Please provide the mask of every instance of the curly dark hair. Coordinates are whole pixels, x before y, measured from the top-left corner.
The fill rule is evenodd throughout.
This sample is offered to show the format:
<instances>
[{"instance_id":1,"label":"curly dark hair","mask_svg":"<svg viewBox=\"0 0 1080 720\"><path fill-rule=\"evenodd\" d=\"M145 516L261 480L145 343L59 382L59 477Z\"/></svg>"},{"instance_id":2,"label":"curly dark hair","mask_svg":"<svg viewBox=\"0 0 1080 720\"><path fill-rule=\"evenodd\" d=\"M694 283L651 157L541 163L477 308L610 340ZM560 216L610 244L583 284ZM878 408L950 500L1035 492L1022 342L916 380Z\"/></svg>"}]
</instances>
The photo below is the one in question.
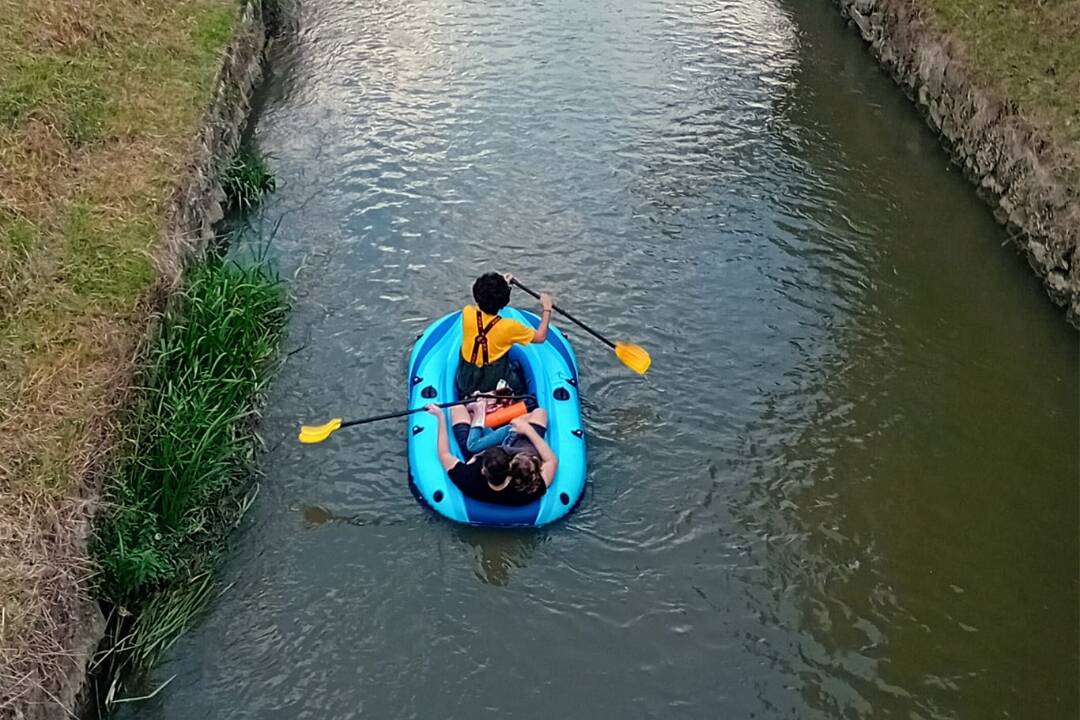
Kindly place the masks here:
<instances>
[{"instance_id":1,"label":"curly dark hair","mask_svg":"<svg viewBox=\"0 0 1080 720\"><path fill-rule=\"evenodd\" d=\"M486 314L491 315L496 314L510 302L510 285L502 275L494 272L490 272L482 275L475 281L472 290L474 298L480 310Z\"/></svg>"},{"instance_id":2,"label":"curly dark hair","mask_svg":"<svg viewBox=\"0 0 1080 720\"><path fill-rule=\"evenodd\" d=\"M493 447L484 451L481 455L480 460L482 463L482 472L487 479L497 485L502 483L507 476L511 459L511 454L501 447Z\"/></svg>"},{"instance_id":3,"label":"curly dark hair","mask_svg":"<svg viewBox=\"0 0 1080 720\"><path fill-rule=\"evenodd\" d=\"M539 458L528 453L517 453L509 463L509 472L510 486L520 492L527 495L542 495L547 488L541 475L541 468L542 464Z\"/></svg>"}]
</instances>

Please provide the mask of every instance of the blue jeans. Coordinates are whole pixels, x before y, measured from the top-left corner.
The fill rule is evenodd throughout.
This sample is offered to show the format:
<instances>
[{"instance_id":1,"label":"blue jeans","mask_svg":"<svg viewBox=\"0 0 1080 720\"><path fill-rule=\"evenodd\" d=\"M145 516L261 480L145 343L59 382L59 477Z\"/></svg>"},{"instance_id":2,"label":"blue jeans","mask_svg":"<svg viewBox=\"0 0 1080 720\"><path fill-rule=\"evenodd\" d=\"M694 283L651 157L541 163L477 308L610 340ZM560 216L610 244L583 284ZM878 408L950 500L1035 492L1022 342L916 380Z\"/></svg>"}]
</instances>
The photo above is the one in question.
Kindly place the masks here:
<instances>
[{"instance_id":1,"label":"blue jeans","mask_svg":"<svg viewBox=\"0 0 1080 720\"><path fill-rule=\"evenodd\" d=\"M478 453L495 446L501 446L512 452L532 445L527 437L513 430L509 424L497 429L492 429L474 426L470 427L467 439L468 450L472 453ZM540 437L544 438L546 431L546 426L534 423L529 423Z\"/></svg>"},{"instance_id":2,"label":"blue jeans","mask_svg":"<svg viewBox=\"0 0 1080 720\"><path fill-rule=\"evenodd\" d=\"M506 425L500 428L492 429L482 426L471 426L464 423L458 423L453 426L453 435L466 461L472 456L492 447L501 446L512 452L519 450L531 445L528 438L512 430L511 425ZM541 438L545 437L547 428L541 424L531 423L533 428Z\"/></svg>"},{"instance_id":3,"label":"blue jeans","mask_svg":"<svg viewBox=\"0 0 1080 720\"><path fill-rule=\"evenodd\" d=\"M471 426L468 433L467 440L467 447L470 453L478 453L489 448L501 445L509 436L511 431L509 425L504 426L496 429L492 429L482 426Z\"/></svg>"},{"instance_id":4,"label":"blue jeans","mask_svg":"<svg viewBox=\"0 0 1080 720\"><path fill-rule=\"evenodd\" d=\"M494 430L484 427L473 427L465 423L458 423L453 426L453 435L465 460L487 449L502 444L510 436L510 429L509 425Z\"/></svg>"}]
</instances>

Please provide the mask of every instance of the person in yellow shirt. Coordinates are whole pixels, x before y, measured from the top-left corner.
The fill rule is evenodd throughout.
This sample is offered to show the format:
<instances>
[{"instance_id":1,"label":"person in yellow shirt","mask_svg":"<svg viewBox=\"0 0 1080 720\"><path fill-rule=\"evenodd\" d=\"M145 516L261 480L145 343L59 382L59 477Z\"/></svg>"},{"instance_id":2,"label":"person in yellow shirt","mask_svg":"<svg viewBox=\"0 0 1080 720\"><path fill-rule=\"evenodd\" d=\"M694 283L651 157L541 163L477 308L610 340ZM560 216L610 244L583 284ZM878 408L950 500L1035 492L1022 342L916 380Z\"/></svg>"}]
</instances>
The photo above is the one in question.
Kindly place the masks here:
<instances>
[{"instance_id":1,"label":"person in yellow shirt","mask_svg":"<svg viewBox=\"0 0 1080 720\"><path fill-rule=\"evenodd\" d=\"M510 301L510 276L489 272L476 279L472 289L475 305L468 305L463 308L461 320L463 331L461 359L455 378L455 384L460 398L476 392L488 392L495 389L500 379L504 379L513 386L520 384L510 366L509 351L516 344L542 343L546 341L553 303L550 295L541 292L542 317L539 327L535 330L515 320L501 317L499 313ZM514 387L515 391L522 392L524 388Z\"/></svg>"}]
</instances>

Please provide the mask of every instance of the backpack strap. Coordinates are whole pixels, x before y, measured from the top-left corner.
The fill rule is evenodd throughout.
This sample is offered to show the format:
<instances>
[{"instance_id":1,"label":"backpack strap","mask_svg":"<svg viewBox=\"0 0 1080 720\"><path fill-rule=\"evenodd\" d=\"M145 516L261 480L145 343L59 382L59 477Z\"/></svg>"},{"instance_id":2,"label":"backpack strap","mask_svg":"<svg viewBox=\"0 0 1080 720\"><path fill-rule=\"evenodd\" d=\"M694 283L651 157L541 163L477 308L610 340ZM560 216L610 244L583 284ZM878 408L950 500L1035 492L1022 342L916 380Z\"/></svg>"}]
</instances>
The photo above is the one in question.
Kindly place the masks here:
<instances>
[{"instance_id":1,"label":"backpack strap","mask_svg":"<svg viewBox=\"0 0 1080 720\"><path fill-rule=\"evenodd\" d=\"M477 334L475 338L470 360L471 365L477 365L478 355L482 355L483 362L481 367L489 364L489 355L487 335L492 329L502 318L497 315L484 327L481 311L478 309L476 313L476 322Z\"/></svg>"}]
</instances>

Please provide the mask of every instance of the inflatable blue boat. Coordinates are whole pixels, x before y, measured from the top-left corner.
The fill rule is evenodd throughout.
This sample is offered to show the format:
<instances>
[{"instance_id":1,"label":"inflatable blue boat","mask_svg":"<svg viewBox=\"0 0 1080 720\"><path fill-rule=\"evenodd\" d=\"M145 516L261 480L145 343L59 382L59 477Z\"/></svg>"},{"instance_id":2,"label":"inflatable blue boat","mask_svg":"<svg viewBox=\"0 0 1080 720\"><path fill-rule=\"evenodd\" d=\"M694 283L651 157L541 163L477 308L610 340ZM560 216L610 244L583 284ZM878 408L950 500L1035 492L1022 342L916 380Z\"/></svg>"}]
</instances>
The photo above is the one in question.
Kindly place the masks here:
<instances>
[{"instance_id":1,"label":"inflatable blue boat","mask_svg":"<svg viewBox=\"0 0 1080 720\"><path fill-rule=\"evenodd\" d=\"M585 443L579 403L577 362L572 349L564 335L552 325L545 343L513 347L509 356L521 364L530 393L547 412L549 424L546 440L558 459L558 469L551 485L540 499L526 506L510 507L481 502L465 496L450 480L439 460L437 449L437 419L426 413L413 414L408 430L408 457L412 490L419 500L450 520L471 525L507 527L542 526L559 519L571 511L580 500L586 481ZM454 379L461 356L463 334L460 311L433 322L416 341L409 364L409 408L431 404L457 401ZM508 307L499 314L536 328L540 321L536 315ZM450 432L450 449L459 457L463 456ZM451 420L447 409L446 421L449 430Z\"/></svg>"}]
</instances>

